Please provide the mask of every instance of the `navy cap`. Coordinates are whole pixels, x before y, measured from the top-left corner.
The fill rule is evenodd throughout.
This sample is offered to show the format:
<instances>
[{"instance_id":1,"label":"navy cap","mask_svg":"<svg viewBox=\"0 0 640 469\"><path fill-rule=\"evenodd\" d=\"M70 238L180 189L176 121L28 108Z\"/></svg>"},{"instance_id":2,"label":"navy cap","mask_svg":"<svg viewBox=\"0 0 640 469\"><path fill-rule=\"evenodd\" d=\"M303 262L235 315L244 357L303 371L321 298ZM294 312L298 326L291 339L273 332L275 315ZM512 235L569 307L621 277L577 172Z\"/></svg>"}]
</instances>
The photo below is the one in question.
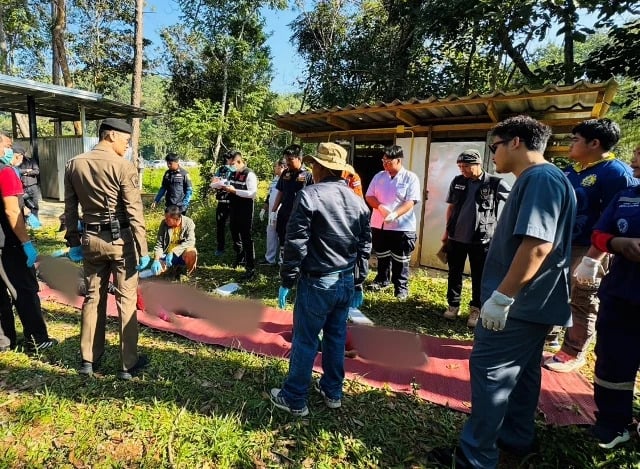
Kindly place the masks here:
<instances>
[{"instance_id":1,"label":"navy cap","mask_svg":"<svg viewBox=\"0 0 640 469\"><path fill-rule=\"evenodd\" d=\"M27 151L25 147L22 144L18 143L14 143L12 146L13 153L16 154L20 154L25 156L27 155Z\"/></svg>"},{"instance_id":2,"label":"navy cap","mask_svg":"<svg viewBox=\"0 0 640 469\"><path fill-rule=\"evenodd\" d=\"M104 130L113 130L129 134L133 133L132 132L132 126L127 122L121 119L113 118L108 118L103 120L98 131L102 132Z\"/></svg>"},{"instance_id":3,"label":"navy cap","mask_svg":"<svg viewBox=\"0 0 640 469\"><path fill-rule=\"evenodd\" d=\"M457 163L472 164L482 164L482 158L480 154L477 150L473 149L467 149L460 154L457 159Z\"/></svg>"}]
</instances>

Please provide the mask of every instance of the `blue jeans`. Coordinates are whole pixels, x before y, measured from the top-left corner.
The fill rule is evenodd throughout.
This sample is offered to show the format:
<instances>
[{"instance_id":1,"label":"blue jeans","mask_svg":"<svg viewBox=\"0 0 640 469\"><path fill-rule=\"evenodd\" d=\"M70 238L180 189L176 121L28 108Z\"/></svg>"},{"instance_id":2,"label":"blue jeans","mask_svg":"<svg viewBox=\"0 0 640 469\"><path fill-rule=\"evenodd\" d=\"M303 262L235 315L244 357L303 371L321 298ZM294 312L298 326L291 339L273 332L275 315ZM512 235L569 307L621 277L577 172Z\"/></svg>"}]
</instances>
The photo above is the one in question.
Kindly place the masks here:
<instances>
[{"instance_id":1,"label":"blue jeans","mask_svg":"<svg viewBox=\"0 0 640 469\"><path fill-rule=\"evenodd\" d=\"M354 289L353 271L326 274L321 277L311 277L302 273L298 282L293 317L293 336L288 375L282 388L282 395L293 410L305 408L313 365L318 350L319 334L323 330L322 345L322 361L323 375L320 384L326 396L332 399L341 399L344 376L344 355L346 336L346 324L348 312Z\"/></svg>"},{"instance_id":2,"label":"blue jeans","mask_svg":"<svg viewBox=\"0 0 640 469\"><path fill-rule=\"evenodd\" d=\"M550 329L549 325L529 322L514 318L508 318L504 330L496 332L483 328L480 320L474 332L475 338L469 364L471 377L472 399L471 415L464 425L460 439L460 445L465 455L474 467L495 468L498 462L497 440L516 448L526 448L534 442L535 434L534 422L541 385L541 360L545 338Z\"/></svg>"}]
</instances>

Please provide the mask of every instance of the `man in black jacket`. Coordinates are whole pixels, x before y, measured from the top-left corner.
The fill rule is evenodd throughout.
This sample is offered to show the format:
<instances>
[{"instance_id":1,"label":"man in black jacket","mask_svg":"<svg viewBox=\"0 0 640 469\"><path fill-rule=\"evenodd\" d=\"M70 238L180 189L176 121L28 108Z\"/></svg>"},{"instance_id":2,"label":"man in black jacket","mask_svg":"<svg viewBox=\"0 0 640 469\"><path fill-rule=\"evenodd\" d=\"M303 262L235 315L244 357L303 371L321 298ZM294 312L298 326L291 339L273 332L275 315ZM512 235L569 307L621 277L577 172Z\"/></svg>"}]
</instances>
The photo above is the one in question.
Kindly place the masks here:
<instances>
[{"instance_id":1,"label":"man in black jacket","mask_svg":"<svg viewBox=\"0 0 640 469\"><path fill-rule=\"evenodd\" d=\"M497 223L499 203L505 201L510 191L510 186L499 177L489 175L483 171L481 154L476 150L470 149L462 152L456 160L461 174L455 177L451 183L447 199L446 228L442 241L446 243L447 259L449 267L447 297L449 306L443 316L447 319L453 320L458 316L464 268L467 257L469 257L472 285L472 297L469 307L468 327L475 328L480 314L480 291L483 269L490 242Z\"/></svg>"},{"instance_id":2,"label":"man in black jacket","mask_svg":"<svg viewBox=\"0 0 640 469\"><path fill-rule=\"evenodd\" d=\"M39 203L42 198L39 182L39 166L34 158L29 158L26 150L22 145L14 144L13 148L14 154L22 155L22 160L18 166L20 177L24 191L24 202L34 216L38 218L39 207Z\"/></svg>"},{"instance_id":3,"label":"man in black jacket","mask_svg":"<svg viewBox=\"0 0 640 469\"><path fill-rule=\"evenodd\" d=\"M318 334L322 331L322 356L323 376L315 385L329 409L341 407L342 388L344 377L344 353L346 337L346 324L349 306L358 307L362 304L362 285L367 275L371 244L370 214L365 202L350 189L341 177L347 166L345 148L333 143L320 143L316 156L304 158L311 164L314 184L306 186L297 196L287 225L279 295L279 306L284 307L289 290L297 283L297 292L293 316L293 337L288 376L281 388L271 389L270 398L275 406L296 416L308 415L306 402L313 364L318 348Z\"/></svg>"}]
</instances>

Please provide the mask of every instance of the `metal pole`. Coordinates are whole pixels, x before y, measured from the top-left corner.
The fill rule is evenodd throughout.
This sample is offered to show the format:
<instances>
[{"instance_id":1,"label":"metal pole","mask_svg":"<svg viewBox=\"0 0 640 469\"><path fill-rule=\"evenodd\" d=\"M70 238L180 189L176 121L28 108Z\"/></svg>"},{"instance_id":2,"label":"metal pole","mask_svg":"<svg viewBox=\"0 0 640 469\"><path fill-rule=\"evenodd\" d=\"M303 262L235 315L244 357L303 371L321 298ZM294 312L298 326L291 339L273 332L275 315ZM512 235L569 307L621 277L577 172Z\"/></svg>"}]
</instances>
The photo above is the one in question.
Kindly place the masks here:
<instances>
[{"instance_id":1,"label":"metal pole","mask_svg":"<svg viewBox=\"0 0 640 469\"><path fill-rule=\"evenodd\" d=\"M28 116L29 126L29 134L32 156L37 164L39 162L37 136L36 106L35 99L32 95L28 96L27 97Z\"/></svg>"}]
</instances>

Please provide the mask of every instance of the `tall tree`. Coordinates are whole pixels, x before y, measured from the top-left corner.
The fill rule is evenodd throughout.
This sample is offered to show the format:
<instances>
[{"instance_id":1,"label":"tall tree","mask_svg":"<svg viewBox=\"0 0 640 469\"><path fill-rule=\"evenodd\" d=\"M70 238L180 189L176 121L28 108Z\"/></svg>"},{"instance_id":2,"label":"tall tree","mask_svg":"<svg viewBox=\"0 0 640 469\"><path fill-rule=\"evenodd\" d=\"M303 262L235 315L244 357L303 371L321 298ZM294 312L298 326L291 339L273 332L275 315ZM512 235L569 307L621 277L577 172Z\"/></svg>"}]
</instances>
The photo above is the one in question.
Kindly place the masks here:
<instances>
[{"instance_id":1,"label":"tall tree","mask_svg":"<svg viewBox=\"0 0 640 469\"><path fill-rule=\"evenodd\" d=\"M144 0L136 0L135 11L135 19L134 40L135 44L134 53L134 69L132 77L132 81L131 104L136 107L140 107L142 98L143 53L144 55L143 40L143 14ZM139 155L138 148L140 133L140 118L134 118L132 122L133 130L131 140L132 157L134 163L138 169L141 178L142 166ZM140 187L142 186L140 180Z\"/></svg>"}]
</instances>

